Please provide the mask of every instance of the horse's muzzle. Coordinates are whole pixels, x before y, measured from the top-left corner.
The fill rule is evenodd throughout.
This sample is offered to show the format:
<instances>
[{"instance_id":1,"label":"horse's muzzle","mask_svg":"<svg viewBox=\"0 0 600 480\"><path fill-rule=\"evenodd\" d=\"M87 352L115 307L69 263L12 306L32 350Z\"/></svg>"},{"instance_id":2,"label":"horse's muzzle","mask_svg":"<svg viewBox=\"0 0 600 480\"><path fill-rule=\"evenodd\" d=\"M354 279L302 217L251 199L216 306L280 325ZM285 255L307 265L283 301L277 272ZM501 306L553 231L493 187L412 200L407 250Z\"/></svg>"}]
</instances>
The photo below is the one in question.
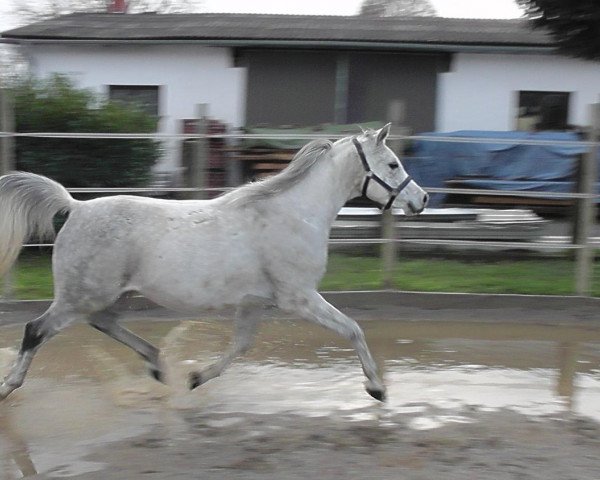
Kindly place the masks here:
<instances>
[{"instance_id":1,"label":"horse's muzzle","mask_svg":"<svg viewBox=\"0 0 600 480\"><path fill-rule=\"evenodd\" d=\"M408 201L407 203L408 207L411 212L411 215L416 215L421 213L425 208L428 202L429 197L427 193L424 193L424 195L420 206L416 206L412 201Z\"/></svg>"}]
</instances>

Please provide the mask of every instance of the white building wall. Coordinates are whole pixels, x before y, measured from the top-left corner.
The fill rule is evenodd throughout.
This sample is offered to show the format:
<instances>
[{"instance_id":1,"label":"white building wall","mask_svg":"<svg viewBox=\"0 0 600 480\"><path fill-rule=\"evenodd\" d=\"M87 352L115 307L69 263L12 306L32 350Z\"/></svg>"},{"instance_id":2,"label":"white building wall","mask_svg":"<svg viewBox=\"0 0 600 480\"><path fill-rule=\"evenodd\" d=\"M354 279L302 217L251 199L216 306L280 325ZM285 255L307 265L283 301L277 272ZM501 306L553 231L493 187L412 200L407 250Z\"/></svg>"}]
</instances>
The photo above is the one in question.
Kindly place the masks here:
<instances>
[{"instance_id":1,"label":"white building wall","mask_svg":"<svg viewBox=\"0 0 600 480\"><path fill-rule=\"evenodd\" d=\"M570 100L569 123L576 125L585 125L589 123L588 105L599 101L600 85L600 63L583 61L555 55L465 54L455 54L452 62L450 72L439 75L438 104L436 115L436 131L473 130L498 130L503 131L515 129L516 123L518 100L517 92L524 90L543 91L560 91L571 92Z\"/></svg>"},{"instance_id":2,"label":"white building wall","mask_svg":"<svg viewBox=\"0 0 600 480\"><path fill-rule=\"evenodd\" d=\"M78 87L94 89L98 93L108 95L108 85L159 85L159 97L160 133L181 133L181 120L195 117L195 104L207 103L209 117L222 121L232 127L238 127L244 125L246 69L234 67L231 49L188 45L161 46L157 45L105 45L83 46L37 45L29 52L32 74L41 78L54 73L66 74L73 79ZM165 144L166 153L157 170L175 171L180 163L178 142L170 141Z\"/></svg>"}]
</instances>

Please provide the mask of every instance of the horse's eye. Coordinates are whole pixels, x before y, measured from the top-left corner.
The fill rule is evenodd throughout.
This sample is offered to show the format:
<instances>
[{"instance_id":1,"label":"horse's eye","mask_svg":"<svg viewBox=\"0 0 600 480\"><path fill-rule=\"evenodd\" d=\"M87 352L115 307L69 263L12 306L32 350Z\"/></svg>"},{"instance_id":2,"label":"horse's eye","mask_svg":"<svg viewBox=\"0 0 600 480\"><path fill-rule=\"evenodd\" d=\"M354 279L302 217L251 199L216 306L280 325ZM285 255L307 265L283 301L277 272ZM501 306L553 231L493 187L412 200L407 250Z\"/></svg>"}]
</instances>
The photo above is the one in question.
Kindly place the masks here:
<instances>
[{"instance_id":1,"label":"horse's eye","mask_svg":"<svg viewBox=\"0 0 600 480\"><path fill-rule=\"evenodd\" d=\"M388 164L389 168L393 170L398 168L400 166L396 163L398 162L392 162Z\"/></svg>"}]
</instances>

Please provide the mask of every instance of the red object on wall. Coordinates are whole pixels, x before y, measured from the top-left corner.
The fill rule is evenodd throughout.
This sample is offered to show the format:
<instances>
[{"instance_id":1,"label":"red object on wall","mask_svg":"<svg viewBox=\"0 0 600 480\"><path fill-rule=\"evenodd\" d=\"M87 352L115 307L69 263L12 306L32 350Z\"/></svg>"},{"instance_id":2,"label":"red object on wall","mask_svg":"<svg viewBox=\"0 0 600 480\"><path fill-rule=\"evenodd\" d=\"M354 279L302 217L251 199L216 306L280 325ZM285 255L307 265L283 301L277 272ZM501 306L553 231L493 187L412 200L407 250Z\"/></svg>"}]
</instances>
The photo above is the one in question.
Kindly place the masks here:
<instances>
[{"instance_id":1,"label":"red object on wall","mask_svg":"<svg viewBox=\"0 0 600 480\"><path fill-rule=\"evenodd\" d=\"M108 13L119 13L123 14L127 12L128 6L127 1L125 0L113 0L111 4L109 4L108 9Z\"/></svg>"}]
</instances>

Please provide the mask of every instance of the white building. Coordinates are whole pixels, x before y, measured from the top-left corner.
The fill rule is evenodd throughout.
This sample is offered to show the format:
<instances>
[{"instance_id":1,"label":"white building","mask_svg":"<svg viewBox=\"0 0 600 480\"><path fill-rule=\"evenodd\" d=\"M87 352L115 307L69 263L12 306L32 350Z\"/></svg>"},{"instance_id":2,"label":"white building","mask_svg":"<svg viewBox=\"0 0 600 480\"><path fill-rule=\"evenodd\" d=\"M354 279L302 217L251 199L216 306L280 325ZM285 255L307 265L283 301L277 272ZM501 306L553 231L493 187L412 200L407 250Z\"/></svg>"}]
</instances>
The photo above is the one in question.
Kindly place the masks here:
<instances>
[{"instance_id":1,"label":"white building","mask_svg":"<svg viewBox=\"0 0 600 480\"><path fill-rule=\"evenodd\" d=\"M180 133L182 120L195 117L196 104L208 104L210 116L234 127L262 124L277 125L313 125L323 123L355 123L386 119L391 101L400 99L405 104L406 122L413 132L465 130L510 130L530 127L539 121L543 108L553 108L554 121L560 126L587 124L587 104L597 101L600 88L600 64L558 56L551 38L543 32L532 30L526 21L425 18L382 18L229 14L132 15L126 14L76 14L40 22L2 33L3 40L20 45L30 61L31 73L41 77L54 73L70 75L78 84L117 98L136 97L154 105L162 133ZM179 165L178 151L173 145L160 168L171 170Z\"/></svg>"},{"instance_id":2,"label":"white building","mask_svg":"<svg viewBox=\"0 0 600 480\"><path fill-rule=\"evenodd\" d=\"M439 76L438 107L436 117L436 129L440 131L450 131L467 129L488 130L516 130L519 113L521 92L539 92L540 99L545 93L566 96L566 122L572 125L587 125L589 121L589 105L599 101L600 87L600 63L587 61L548 54L486 54L458 53L454 55L451 70Z\"/></svg>"}]
</instances>

